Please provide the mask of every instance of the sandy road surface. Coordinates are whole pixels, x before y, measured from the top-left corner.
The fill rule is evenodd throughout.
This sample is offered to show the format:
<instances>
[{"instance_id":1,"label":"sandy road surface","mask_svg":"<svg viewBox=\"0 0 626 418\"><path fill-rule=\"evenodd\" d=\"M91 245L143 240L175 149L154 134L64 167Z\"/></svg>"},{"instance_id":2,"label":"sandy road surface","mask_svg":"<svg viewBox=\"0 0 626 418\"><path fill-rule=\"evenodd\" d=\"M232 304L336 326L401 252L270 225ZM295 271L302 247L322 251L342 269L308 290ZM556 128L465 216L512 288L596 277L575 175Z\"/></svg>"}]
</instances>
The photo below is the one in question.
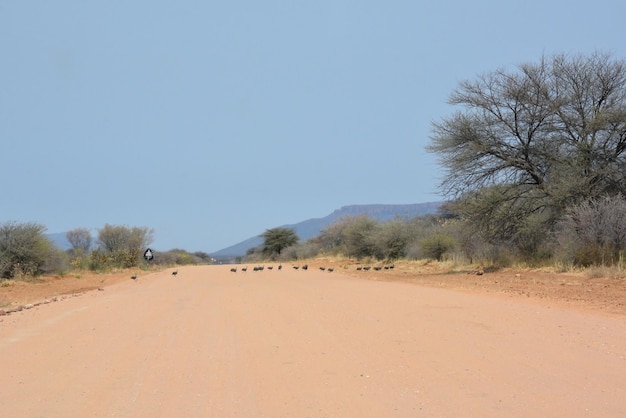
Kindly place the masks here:
<instances>
[{"instance_id":1,"label":"sandy road surface","mask_svg":"<svg viewBox=\"0 0 626 418\"><path fill-rule=\"evenodd\" d=\"M376 282L320 271L274 271L230 273L228 266L183 267L176 278L163 271L58 302L3 317L0 323L0 417L440 417L447 416L626 417L626 317L586 313L398 282Z\"/></svg>"}]
</instances>

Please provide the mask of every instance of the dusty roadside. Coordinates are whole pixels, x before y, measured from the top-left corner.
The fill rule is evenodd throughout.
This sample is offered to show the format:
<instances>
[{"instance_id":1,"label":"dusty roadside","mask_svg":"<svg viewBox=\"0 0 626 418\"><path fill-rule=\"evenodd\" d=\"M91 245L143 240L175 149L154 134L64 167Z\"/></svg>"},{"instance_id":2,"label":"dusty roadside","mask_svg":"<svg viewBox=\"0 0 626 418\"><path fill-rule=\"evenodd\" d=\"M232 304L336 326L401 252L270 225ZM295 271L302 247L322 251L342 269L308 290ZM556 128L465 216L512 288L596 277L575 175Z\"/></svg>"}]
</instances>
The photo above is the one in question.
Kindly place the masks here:
<instances>
[{"instance_id":1,"label":"dusty roadside","mask_svg":"<svg viewBox=\"0 0 626 418\"><path fill-rule=\"evenodd\" d=\"M506 269L485 272L479 276L474 268L453 268L435 263L421 262L397 262L390 268L374 270L375 264L367 271L362 268L368 265L352 260L335 260L318 259L295 263L284 263L282 268L290 270L306 264L309 270L323 271L328 274L336 272L368 280L383 281L401 281L423 286L452 289L501 297L524 299L532 302L553 304L578 309L622 315L626 315L626 278L590 277L589 273L581 272L556 272L549 269ZM60 276L43 277L29 282L18 281L0 282L0 310L6 311L18 307L49 300L55 297L65 297L74 296L132 280L156 272L141 270L126 270L109 273L82 272ZM276 267L281 263L266 263L259 265ZM239 268L248 266L251 271L255 264L232 266Z\"/></svg>"}]
</instances>

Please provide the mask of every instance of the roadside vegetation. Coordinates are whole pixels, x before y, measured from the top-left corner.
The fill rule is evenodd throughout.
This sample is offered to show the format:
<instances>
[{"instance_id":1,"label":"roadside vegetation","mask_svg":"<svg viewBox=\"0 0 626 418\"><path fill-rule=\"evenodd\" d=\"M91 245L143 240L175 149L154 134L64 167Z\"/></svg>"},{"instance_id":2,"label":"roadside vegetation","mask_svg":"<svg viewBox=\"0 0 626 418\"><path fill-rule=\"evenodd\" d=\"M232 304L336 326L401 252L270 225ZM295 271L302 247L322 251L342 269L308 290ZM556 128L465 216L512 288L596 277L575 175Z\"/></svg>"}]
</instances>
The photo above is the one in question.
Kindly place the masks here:
<instances>
[{"instance_id":1,"label":"roadside vegetation","mask_svg":"<svg viewBox=\"0 0 626 418\"><path fill-rule=\"evenodd\" d=\"M342 220L326 229L315 239L289 246L273 256L285 259L307 258L319 254L342 254L348 257L384 260L427 258L497 266L520 265L554 265L563 268L608 266L623 271L626 239L626 62L602 52L589 55L543 57L536 63L524 63L512 69L498 69L461 83L450 95L450 101L457 109L452 115L434 123L427 150L437 156L445 174L439 189L448 202L438 216L397 220L381 223L362 217ZM247 257L258 257L263 251L252 250Z\"/></svg>"},{"instance_id":2,"label":"roadside vegetation","mask_svg":"<svg viewBox=\"0 0 626 418\"><path fill-rule=\"evenodd\" d=\"M560 269L589 268L598 271L608 267L624 276L626 241L626 61L613 58L610 54L595 53L588 55L542 57L538 62L521 64L511 69L499 69L460 83L448 100L458 110L433 124L427 150L437 156L445 173L439 189L447 202L437 215L379 222L363 216L344 218L329 226L313 239L300 241L294 230L287 228L268 229L262 236L265 242L236 261L241 262L302 260L325 255L386 262L424 259L485 266L554 266ZM0 226L0 278L7 279L78 269L102 270L145 266L141 253L152 241L153 232L150 228L106 225L93 238L87 229L79 228L66 233L72 248L65 252L55 249L43 234L45 227L38 224L8 222ZM156 255L154 262L168 265L210 263L210 255L176 249Z\"/></svg>"},{"instance_id":3,"label":"roadside vegetation","mask_svg":"<svg viewBox=\"0 0 626 418\"><path fill-rule=\"evenodd\" d=\"M321 257L348 258L370 262L391 263L401 260L433 260L459 266L472 265L498 268L505 267L554 267L559 270L569 270L579 268L592 268L595 272L611 270L613 275L621 273L626 276L624 257L626 246L626 199L620 195L585 202L568 209L550 231L546 231L545 235L537 234L534 239L541 241L532 244L543 249L535 254L522 252L510 243L502 241L490 241L476 232L474 227L457 214L443 211L439 214L417 217L409 219L399 218L379 223L366 217L350 217L341 219L326 228L315 238L285 246L280 253L266 254L268 246L264 245L251 249L239 262L248 263L266 260L287 262ZM266 232L265 236L274 236Z\"/></svg>"},{"instance_id":4,"label":"roadside vegetation","mask_svg":"<svg viewBox=\"0 0 626 418\"><path fill-rule=\"evenodd\" d=\"M146 227L133 227L107 224L97 231L97 236L93 237L88 228L77 228L67 232L66 237L71 246L67 251L63 251L54 246L45 235L46 227L36 223L26 223L8 222L0 225L0 280L22 280L50 274L61 275L81 271L108 272L117 270L134 268L147 269L151 266L163 267L175 265L208 264L212 262L211 256L203 252L190 253L181 249L174 249L163 252L153 250L154 259L148 263L143 257L144 250L153 242L153 230Z\"/></svg>"}]
</instances>

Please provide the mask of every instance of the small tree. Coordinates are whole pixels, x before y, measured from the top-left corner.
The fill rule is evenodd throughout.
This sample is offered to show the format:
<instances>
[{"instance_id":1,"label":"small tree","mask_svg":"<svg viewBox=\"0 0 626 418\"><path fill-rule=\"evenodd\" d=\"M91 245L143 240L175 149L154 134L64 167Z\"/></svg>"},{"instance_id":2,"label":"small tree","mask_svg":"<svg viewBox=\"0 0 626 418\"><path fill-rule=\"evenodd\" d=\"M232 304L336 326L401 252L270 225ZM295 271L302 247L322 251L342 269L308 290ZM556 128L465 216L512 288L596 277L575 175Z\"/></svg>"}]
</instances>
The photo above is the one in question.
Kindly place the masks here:
<instances>
[{"instance_id":1,"label":"small tree","mask_svg":"<svg viewBox=\"0 0 626 418\"><path fill-rule=\"evenodd\" d=\"M152 241L153 230L146 227L134 227L118 226L106 224L103 228L99 230L98 239L102 253L106 256L108 263L118 267L123 267L125 268L137 266L141 258L142 253L145 247L149 245Z\"/></svg>"},{"instance_id":2,"label":"small tree","mask_svg":"<svg viewBox=\"0 0 626 418\"><path fill-rule=\"evenodd\" d=\"M282 250L297 243L299 239L294 230L290 228L279 227L279 228L268 229L260 236L265 239L262 248L263 255L272 259L273 259L281 255Z\"/></svg>"},{"instance_id":3,"label":"small tree","mask_svg":"<svg viewBox=\"0 0 626 418\"><path fill-rule=\"evenodd\" d=\"M72 267L75 269L80 269L87 268L89 264L89 260L88 256L92 246L93 239L90 231L86 228L77 228L66 232L66 237L71 246L71 247L67 252L71 258L70 262Z\"/></svg>"},{"instance_id":4,"label":"small tree","mask_svg":"<svg viewBox=\"0 0 626 418\"><path fill-rule=\"evenodd\" d=\"M8 222L0 226L0 278L6 279L21 276L34 276L42 273L47 261L53 250L53 245L43 234L46 229L44 226L36 223L24 223Z\"/></svg>"},{"instance_id":5,"label":"small tree","mask_svg":"<svg viewBox=\"0 0 626 418\"><path fill-rule=\"evenodd\" d=\"M77 228L66 232L66 237L68 241L72 247L72 252L80 254L86 254L90 251L92 244L93 239L90 231L86 228Z\"/></svg>"}]
</instances>

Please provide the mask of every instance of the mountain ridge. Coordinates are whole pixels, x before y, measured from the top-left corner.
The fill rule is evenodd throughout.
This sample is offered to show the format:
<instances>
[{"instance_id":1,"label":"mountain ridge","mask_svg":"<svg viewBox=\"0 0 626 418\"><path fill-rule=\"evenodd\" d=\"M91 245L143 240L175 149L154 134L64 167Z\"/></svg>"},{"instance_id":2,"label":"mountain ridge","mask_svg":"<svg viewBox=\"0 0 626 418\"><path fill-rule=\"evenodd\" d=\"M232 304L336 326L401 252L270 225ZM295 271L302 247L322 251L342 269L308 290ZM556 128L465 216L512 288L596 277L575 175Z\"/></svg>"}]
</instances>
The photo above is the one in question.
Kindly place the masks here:
<instances>
[{"instance_id":1,"label":"mountain ridge","mask_svg":"<svg viewBox=\"0 0 626 418\"><path fill-rule=\"evenodd\" d=\"M377 221L385 221L398 217L409 218L431 214L435 214L444 202L439 201L413 204L381 204L347 205L335 210L329 215L319 218L312 218L298 223L279 226L281 227L294 229L300 240L304 241L315 237L327 226L344 217L360 216L365 215ZM244 256L249 249L259 246L263 243L263 238L257 235L233 245L212 253L211 256L219 260L224 260Z\"/></svg>"}]
</instances>

